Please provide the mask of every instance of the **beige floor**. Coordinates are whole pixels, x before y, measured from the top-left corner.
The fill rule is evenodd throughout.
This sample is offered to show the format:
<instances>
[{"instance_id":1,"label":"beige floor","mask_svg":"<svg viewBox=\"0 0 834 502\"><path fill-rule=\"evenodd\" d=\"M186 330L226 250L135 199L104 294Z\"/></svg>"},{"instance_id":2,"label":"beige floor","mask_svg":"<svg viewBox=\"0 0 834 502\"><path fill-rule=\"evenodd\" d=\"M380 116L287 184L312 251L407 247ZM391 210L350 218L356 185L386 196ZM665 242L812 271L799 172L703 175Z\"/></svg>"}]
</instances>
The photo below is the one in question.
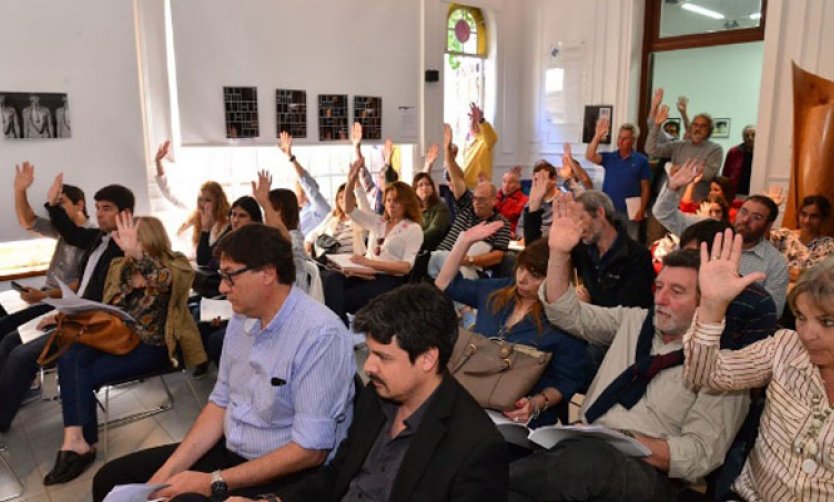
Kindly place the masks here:
<instances>
[{"instance_id":1,"label":"beige floor","mask_svg":"<svg viewBox=\"0 0 834 502\"><path fill-rule=\"evenodd\" d=\"M45 487L42 482L44 475L51 469L57 449L60 445L62 430L62 416L59 401L39 401L23 408L16 418L10 431L2 436L0 440L6 444L8 450L3 454L24 484L23 495L13 500L66 502L85 501L91 500L91 484L93 475L106 461L102 443L96 461L82 476L70 483ZM194 420L210 392L214 381L213 375L208 379L193 382L201 402L199 407L185 383L185 374L177 373L165 377L175 397L175 408L160 414L109 431L109 458L115 458L137 450L181 440ZM157 405L165 400L164 390L158 378L111 391L111 417L127 414L145 407ZM16 484L0 462L0 501L15 491ZM48 379L45 391L50 391Z\"/></svg>"}]
</instances>

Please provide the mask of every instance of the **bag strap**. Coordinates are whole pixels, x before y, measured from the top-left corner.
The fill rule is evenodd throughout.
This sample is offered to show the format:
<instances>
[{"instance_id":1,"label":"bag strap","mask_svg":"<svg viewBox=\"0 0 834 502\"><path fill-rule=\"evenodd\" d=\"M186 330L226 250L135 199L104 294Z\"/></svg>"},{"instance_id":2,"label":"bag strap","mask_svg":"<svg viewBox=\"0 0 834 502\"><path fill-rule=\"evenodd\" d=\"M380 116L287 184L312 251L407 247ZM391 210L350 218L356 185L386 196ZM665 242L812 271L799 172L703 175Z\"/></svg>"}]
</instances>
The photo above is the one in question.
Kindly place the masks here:
<instances>
[{"instance_id":1,"label":"bag strap","mask_svg":"<svg viewBox=\"0 0 834 502\"><path fill-rule=\"evenodd\" d=\"M61 343L60 330L56 328L50 335L50 337L43 349L36 362L41 366L46 366L51 364L63 355L70 347L72 343L68 343L62 346ZM59 347L56 353L51 356L48 356L49 352L53 345L58 345Z\"/></svg>"}]
</instances>

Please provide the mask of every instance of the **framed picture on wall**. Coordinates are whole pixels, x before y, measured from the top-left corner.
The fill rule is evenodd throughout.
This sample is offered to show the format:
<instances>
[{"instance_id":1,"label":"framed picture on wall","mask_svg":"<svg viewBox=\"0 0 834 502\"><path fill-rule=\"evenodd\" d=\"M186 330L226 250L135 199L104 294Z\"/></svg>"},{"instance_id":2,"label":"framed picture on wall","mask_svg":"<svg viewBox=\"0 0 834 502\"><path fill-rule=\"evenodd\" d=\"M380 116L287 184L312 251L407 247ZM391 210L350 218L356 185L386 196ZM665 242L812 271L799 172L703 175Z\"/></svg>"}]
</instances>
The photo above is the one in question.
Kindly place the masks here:
<instances>
[{"instance_id":1,"label":"framed picture on wall","mask_svg":"<svg viewBox=\"0 0 834 502\"><path fill-rule=\"evenodd\" d=\"M67 93L17 92L6 92L0 91L0 112L3 135L5 139L42 139L71 138L71 133L70 111Z\"/></svg>"},{"instance_id":2,"label":"framed picture on wall","mask_svg":"<svg viewBox=\"0 0 834 502\"><path fill-rule=\"evenodd\" d=\"M223 87L226 134L228 139L244 138L254 138L259 136L258 108L256 87Z\"/></svg>"},{"instance_id":3,"label":"framed picture on wall","mask_svg":"<svg viewBox=\"0 0 834 502\"><path fill-rule=\"evenodd\" d=\"M307 138L307 102L306 91L302 90L294 90L276 89L276 136L280 136L280 132L286 132L295 138Z\"/></svg>"},{"instance_id":4,"label":"framed picture on wall","mask_svg":"<svg viewBox=\"0 0 834 502\"><path fill-rule=\"evenodd\" d=\"M674 139L680 139L681 135L681 118L668 118L663 124L662 128L666 133Z\"/></svg>"},{"instance_id":5,"label":"framed picture on wall","mask_svg":"<svg viewBox=\"0 0 834 502\"><path fill-rule=\"evenodd\" d=\"M319 115L319 137L320 141L336 141L349 139L348 134L348 95L327 95L318 95Z\"/></svg>"},{"instance_id":6,"label":"framed picture on wall","mask_svg":"<svg viewBox=\"0 0 834 502\"><path fill-rule=\"evenodd\" d=\"M729 138L730 134L731 118L715 118L714 121L714 129L711 138Z\"/></svg>"},{"instance_id":7,"label":"framed picture on wall","mask_svg":"<svg viewBox=\"0 0 834 502\"><path fill-rule=\"evenodd\" d=\"M363 138L371 140L377 140L382 139L382 97L360 96L354 96L354 121L361 123L363 130Z\"/></svg>"},{"instance_id":8,"label":"framed picture on wall","mask_svg":"<svg viewBox=\"0 0 834 502\"><path fill-rule=\"evenodd\" d=\"M613 106L609 105L586 105L583 122L583 130L582 143L590 143L593 139L596 128L596 123L599 118L608 118L608 134L600 141L600 144L611 144L611 122L613 115Z\"/></svg>"}]
</instances>

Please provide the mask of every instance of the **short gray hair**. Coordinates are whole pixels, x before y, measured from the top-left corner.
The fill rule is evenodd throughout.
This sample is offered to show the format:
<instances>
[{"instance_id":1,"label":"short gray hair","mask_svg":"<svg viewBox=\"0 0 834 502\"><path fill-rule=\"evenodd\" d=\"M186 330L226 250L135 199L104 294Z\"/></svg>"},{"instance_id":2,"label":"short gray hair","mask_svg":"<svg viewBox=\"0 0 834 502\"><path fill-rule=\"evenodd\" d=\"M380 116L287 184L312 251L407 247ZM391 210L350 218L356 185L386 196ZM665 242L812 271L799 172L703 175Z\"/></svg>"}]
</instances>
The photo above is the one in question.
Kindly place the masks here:
<instances>
[{"instance_id":1,"label":"short gray hair","mask_svg":"<svg viewBox=\"0 0 834 502\"><path fill-rule=\"evenodd\" d=\"M598 190L587 190L576 197L576 201L582 204L585 211L592 215L596 214L600 208L602 208L606 219L614 226L615 209L611 198L606 194Z\"/></svg>"},{"instance_id":2,"label":"short gray hair","mask_svg":"<svg viewBox=\"0 0 834 502\"><path fill-rule=\"evenodd\" d=\"M630 123L625 123L621 125L619 129L620 131L625 130L630 131L635 139L637 139L640 135L640 129L636 124Z\"/></svg>"}]
</instances>

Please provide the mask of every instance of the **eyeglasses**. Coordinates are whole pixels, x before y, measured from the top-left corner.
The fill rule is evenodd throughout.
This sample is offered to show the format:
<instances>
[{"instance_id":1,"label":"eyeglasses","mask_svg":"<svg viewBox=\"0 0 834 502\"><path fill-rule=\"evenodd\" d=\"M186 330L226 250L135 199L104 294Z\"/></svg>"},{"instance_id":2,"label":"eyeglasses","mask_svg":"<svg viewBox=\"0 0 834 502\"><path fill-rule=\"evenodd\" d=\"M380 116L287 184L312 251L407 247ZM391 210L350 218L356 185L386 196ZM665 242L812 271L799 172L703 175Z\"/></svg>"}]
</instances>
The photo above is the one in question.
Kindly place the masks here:
<instances>
[{"instance_id":1,"label":"eyeglasses","mask_svg":"<svg viewBox=\"0 0 834 502\"><path fill-rule=\"evenodd\" d=\"M221 281L226 283L229 287L234 287L234 277L253 269L247 266L238 270L230 272L225 272L218 270L219 276L220 274Z\"/></svg>"}]
</instances>

